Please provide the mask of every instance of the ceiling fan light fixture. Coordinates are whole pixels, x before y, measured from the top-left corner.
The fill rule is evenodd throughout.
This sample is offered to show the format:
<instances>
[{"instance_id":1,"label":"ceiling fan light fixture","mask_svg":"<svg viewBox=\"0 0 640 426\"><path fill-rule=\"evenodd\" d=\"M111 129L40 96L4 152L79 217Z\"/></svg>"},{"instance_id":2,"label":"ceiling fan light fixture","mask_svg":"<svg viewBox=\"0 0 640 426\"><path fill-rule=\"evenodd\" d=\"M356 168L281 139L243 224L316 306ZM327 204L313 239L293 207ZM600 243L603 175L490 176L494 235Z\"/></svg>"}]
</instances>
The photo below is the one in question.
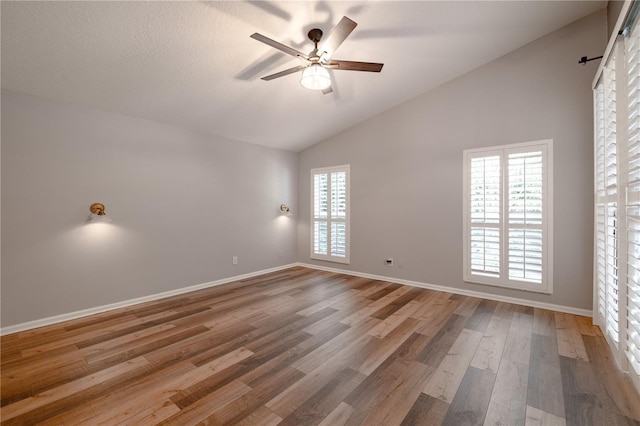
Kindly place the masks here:
<instances>
[{"instance_id":1,"label":"ceiling fan light fixture","mask_svg":"<svg viewBox=\"0 0 640 426\"><path fill-rule=\"evenodd\" d=\"M314 64L303 69L300 84L304 87L311 90L323 90L328 89L331 85L331 79L328 70L318 64Z\"/></svg>"}]
</instances>

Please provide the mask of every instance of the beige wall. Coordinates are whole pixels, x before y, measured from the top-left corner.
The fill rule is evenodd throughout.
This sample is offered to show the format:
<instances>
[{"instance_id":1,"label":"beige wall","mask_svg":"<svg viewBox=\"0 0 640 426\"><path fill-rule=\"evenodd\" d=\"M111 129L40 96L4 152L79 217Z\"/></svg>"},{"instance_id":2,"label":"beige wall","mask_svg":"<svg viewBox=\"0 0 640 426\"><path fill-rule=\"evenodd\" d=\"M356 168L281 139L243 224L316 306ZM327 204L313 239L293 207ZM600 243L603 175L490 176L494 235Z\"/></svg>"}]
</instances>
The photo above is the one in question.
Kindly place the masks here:
<instances>
[{"instance_id":1,"label":"beige wall","mask_svg":"<svg viewBox=\"0 0 640 426\"><path fill-rule=\"evenodd\" d=\"M591 85L598 63L579 65L576 60L586 52L601 52L605 48L607 36L607 13L602 10L540 39L379 116L301 152L299 159L299 187L298 258L301 262L361 272L590 310L592 305L593 137ZM542 295L466 283L462 281L462 152L466 149L538 140L554 139L554 295ZM309 170L313 167L351 164L351 265L346 265L310 260L309 255ZM387 267L382 262L389 257L394 258L395 266Z\"/></svg>"},{"instance_id":2,"label":"beige wall","mask_svg":"<svg viewBox=\"0 0 640 426\"><path fill-rule=\"evenodd\" d=\"M607 5L607 30L608 38L610 38L619 17L621 11L624 4L624 0L610 0ZM598 56L603 55L604 52L600 53L591 55L589 56Z\"/></svg>"},{"instance_id":3,"label":"beige wall","mask_svg":"<svg viewBox=\"0 0 640 426\"><path fill-rule=\"evenodd\" d=\"M5 91L2 91L2 327L173 290L295 262L295 217L283 217L278 209L282 202L296 206L297 186L297 154L208 136L153 122L63 104ZM113 220L110 226L84 225L90 203L102 201ZM239 256L239 265L232 265L232 256Z\"/></svg>"}]
</instances>

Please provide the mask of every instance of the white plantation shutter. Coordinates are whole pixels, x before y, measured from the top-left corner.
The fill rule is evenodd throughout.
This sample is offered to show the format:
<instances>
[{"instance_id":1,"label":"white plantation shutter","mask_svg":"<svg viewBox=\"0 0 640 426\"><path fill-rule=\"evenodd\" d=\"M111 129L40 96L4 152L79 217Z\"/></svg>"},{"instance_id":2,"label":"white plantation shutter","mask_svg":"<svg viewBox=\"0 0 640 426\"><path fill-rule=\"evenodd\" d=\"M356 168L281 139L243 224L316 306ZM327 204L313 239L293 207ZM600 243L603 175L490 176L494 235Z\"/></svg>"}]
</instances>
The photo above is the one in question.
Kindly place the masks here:
<instances>
[{"instance_id":1,"label":"white plantation shutter","mask_svg":"<svg viewBox=\"0 0 640 426\"><path fill-rule=\"evenodd\" d=\"M347 195L347 171L336 171L331 173L331 215L332 219L331 224L331 256L346 257L346 245L347 241L346 234Z\"/></svg>"},{"instance_id":2,"label":"white plantation shutter","mask_svg":"<svg viewBox=\"0 0 640 426\"><path fill-rule=\"evenodd\" d=\"M618 195L617 174L618 169L617 154L616 90L615 56L610 60L605 72L604 85L604 100L605 166L605 203L606 221L605 225L606 233L606 305L605 316L606 332L617 346L619 340L618 333L619 329L618 304L618 248L617 199Z\"/></svg>"},{"instance_id":3,"label":"white plantation shutter","mask_svg":"<svg viewBox=\"0 0 640 426\"><path fill-rule=\"evenodd\" d=\"M509 278L540 283L542 282L543 240L542 230L543 218L543 151L530 151L508 155L508 202L509 256Z\"/></svg>"},{"instance_id":4,"label":"white plantation shutter","mask_svg":"<svg viewBox=\"0 0 640 426\"><path fill-rule=\"evenodd\" d=\"M328 255L328 190L328 173L322 173L313 175L313 188L314 200L313 213L314 217L313 238L313 253L320 255Z\"/></svg>"},{"instance_id":5,"label":"white plantation shutter","mask_svg":"<svg viewBox=\"0 0 640 426\"><path fill-rule=\"evenodd\" d=\"M616 129L617 125L616 112L616 86L615 63L615 55L605 70L604 77L604 112L605 154L605 193L608 200L614 200L617 193L617 148Z\"/></svg>"},{"instance_id":6,"label":"white plantation shutter","mask_svg":"<svg viewBox=\"0 0 640 426\"><path fill-rule=\"evenodd\" d=\"M613 341L617 345L619 341L619 327L618 302L619 304L618 294L619 290L618 285L618 267L617 212L616 203L608 203L605 208L607 213L606 220L606 271L605 275L606 283L606 306L605 313L606 331L608 335Z\"/></svg>"},{"instance_id":7,"label":"white plantation shutter","mask_svg":"<svg viewBox=\"0 0 640 426\"><path fill-rule=\"evenodd\" d=\"M595 277L598 289L598 310L599 320L612 343L617 347L619 340L618 283L619 279L618 258L618 211L617 207L618 193L618 161L617 148L616 91L615 56L613 56L607 65L603 78L596 88L595 95L595 165L596 233L595 260L596 264Z\"/></svg>"},{"instance_id":8,"label":"white plantation shutter","mask_svg":"<svg viewBox=\"0 0 640 426\"><path fill-rule=\"evenodd\" d=\"M606 316L606 226L605 205L596 205L596 245L595 249L596 253L595 266L595 279L597 280L598 294L598 313L600 317L600 323L603 323Z\"/></svg>"},{"instance_id":9,"label":"white plantation shutter","mask_svg":"<svg viewBox=\"0 0 640 426\"><path fill-rule=\"evenodd\" d=\"M640 14L640 2L625 2L623 6L624 20L620 20L613 32L615 39L611 40L604 55L604 61L594 81L595 157L595 181L594 320L603 330L618 364L626 371L636 387L640 392L640 31L637 19Z\"/></svg>"},{"instance_id":10,"label":"white plantation shutter","mask_svg":"<svg viewBox=\"0 0 640 426\"><path fill-rule=\"evenodd\" d=\"M635 26L624 40L625 44L625 53L627 112L627 179L627 234L627 262L626 339L626 352L631 374L634 378L634 382L638 383L640 375L640 25L636 22Z\"/></svg>"},{"instance_id":11,"label":"white plantation shutter","mask_svg":"<svg viewBox=\"0 0 640 426\"><path fill-rule=\"evenodd\" d=\"M348 227L349 219L349 165L318 169L312 169L311 174L312 210L311 258L344 263L349 263L349 231Z\"/></svg>"},{"instance_id":12,"label":"white plantation shutter","mask_svg":"<svg viewBox=\"0 0 640 426\"><path fill-rule=\"evenodd\" d=\"M501 183L500 178L500 163L501 159L499 155L495 155L477 158L471 158L470 175L471 182L470 203L471 226L470 233L470 264L471 270L476 274L484 274L490 276L499 277L500 267L500 213L501 209L500 200Z\"/></svg>"},{"instance_id":13,"label":"white plantation shutter","mask_svg":"<svg viewBox=\"0 0 640 426\"><path fill-rule=\"evenodd\" d=\"M598 314L600 317L600 322L604 322L606 315L606 212L605 204L606 194L606 175L605 171L606 157L605 141L604 84L601 82L596 88L594 95L594 101L595 109L594 113L595 121L595 197L596 201L595 214L595 268L594 272L596 283L598 290Z\"/></svg>"},{"instance_id":14,"label":"white plantation shutter","mask_svg":"<svg viewBox=\"0 0 640 426\"><path fill-rule=\"evenodd\" d=\"M552 290L551 248L549 242L551 238L551 224L549 218L552 202L549 193L551 185L551 140L483 149L469 150L464 152L465 175L465 256L464 277L466 281L548 293Z\"/></svg>"}]
</instances>

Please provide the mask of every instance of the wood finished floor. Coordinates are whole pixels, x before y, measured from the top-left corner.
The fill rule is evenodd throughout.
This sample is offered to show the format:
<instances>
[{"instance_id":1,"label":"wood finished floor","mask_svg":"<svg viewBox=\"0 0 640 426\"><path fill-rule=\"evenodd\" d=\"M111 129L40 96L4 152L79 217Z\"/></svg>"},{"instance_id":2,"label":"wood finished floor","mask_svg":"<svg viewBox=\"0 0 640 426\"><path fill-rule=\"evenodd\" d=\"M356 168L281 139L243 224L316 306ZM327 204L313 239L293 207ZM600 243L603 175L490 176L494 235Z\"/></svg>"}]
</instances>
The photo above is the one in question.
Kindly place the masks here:
<instances>
[{"instance_id":1,"label":"wood finished floor","mask_svg":"<svg viewBox=\"0 0 640 426\"><path fill-rule=\"evenodd\" d=\"M599 329L591 325L589 318L301 268L294 268L255 278L38 329L2 337L1 406L2 425L50 424L55 425L144 424L343 425L621 425L640 425L640 398L616 367Z\"/></svg>"}]
</instances>

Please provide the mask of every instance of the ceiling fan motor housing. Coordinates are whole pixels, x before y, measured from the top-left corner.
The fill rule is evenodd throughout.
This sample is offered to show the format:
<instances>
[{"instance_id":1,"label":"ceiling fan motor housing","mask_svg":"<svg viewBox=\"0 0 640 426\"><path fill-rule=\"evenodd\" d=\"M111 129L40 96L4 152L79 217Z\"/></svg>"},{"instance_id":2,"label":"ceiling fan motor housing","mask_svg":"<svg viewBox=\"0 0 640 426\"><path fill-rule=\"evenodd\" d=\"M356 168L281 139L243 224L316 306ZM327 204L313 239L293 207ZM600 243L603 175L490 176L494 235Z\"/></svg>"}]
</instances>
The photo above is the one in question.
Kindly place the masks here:
<instances>
[{"instance_id":1,"label":"ceiling fan motor housing","mask_svg":"<svg viewBox=\"0 0 640 426\"><path fill-rule=\"evenodd\" d=\"M315 29L311 29L308 33L308 38L312 41L317 44L322 38L323 34L322 30L321 30L317 28L313 28Z\"/></svg>"}]
</instances>

